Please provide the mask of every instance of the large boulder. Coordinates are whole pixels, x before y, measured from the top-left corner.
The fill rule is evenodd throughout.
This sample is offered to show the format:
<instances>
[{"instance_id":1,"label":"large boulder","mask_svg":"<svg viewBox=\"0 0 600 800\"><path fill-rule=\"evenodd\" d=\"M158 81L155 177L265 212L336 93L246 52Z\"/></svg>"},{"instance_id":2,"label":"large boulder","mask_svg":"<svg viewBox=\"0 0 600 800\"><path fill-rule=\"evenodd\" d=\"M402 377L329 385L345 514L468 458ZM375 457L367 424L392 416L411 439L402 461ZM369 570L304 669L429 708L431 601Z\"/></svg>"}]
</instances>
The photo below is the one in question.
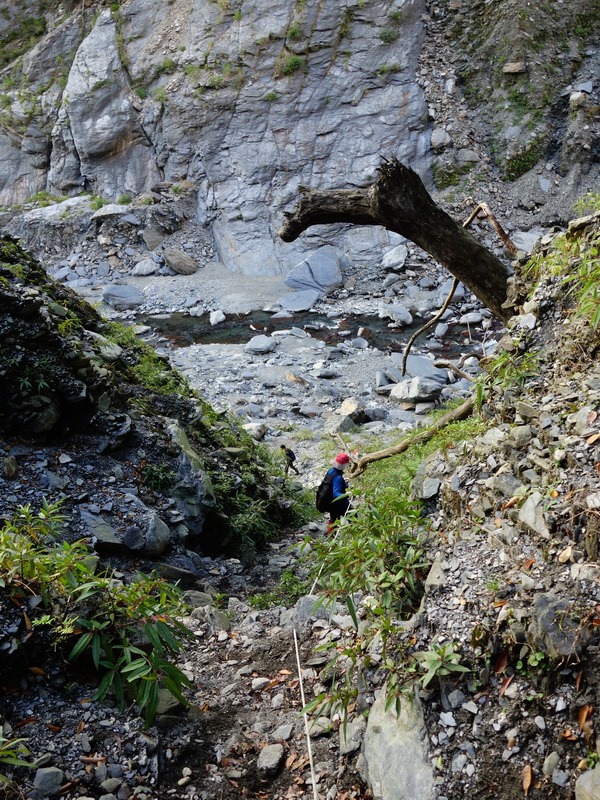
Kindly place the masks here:
<instances>
[{"instance_id":1,"label":"large boulder","mask_svg":"<svg viewBox=\"0 0 600 800\"><path fill-rule=\"evenodd\" d=\"M364 753L367 781L372 791L374 800L432 800L434 796L434 778L433 769L428 759L428 747L422 711L418 697L401 699L400 714L385 710L385 697L382 692L371 707L364 742Z\"/></svg>"},{"instance_id":2,"label":"large boulder","mask_svg":"<svg viewBox=\"0 0 600 800\"><path fill-rule=\"evenodd\" d=\"M300 263L295 266L285 280L286 285L294 289L302 290L313 290L318 292L320 297L326 295L334 288L341 286L342 282L342 275L338 256L335 248L329 245L325 245L317 250Z\"/></svg>"}]
</instances>

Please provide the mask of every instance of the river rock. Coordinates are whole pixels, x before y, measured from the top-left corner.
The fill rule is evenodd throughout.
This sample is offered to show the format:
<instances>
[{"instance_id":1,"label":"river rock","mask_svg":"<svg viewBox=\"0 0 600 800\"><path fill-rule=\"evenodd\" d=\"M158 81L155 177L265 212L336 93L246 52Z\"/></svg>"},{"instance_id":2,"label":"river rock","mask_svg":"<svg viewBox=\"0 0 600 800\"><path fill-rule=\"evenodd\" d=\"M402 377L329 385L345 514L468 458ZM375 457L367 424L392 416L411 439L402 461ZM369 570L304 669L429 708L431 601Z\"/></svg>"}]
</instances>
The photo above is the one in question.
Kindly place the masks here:
<instances>
[{"instance_id":1,"label":"river rock","mask_svg":"<svg viewBox=\"0 0 600 800\"><path fill-rule=\"evenodd\" d=\"M381 307L379 311L379 318L389 318L399 325L411 325L413 321L412 313L405 307L400 305L388 304Z\"/></svg>"},{"instance_id":2,"label":"river rock","mask_svg":"<svg viewBox=\"0 0 600 800\"><path fill-rule=\"evenodd\" d=\"M157 269L157 265L153 259L149 258L145 258L138 262L135 266L132 271L132 275L137 276L146 276L151 275L155 273Z\"/></svg>"},{"instance_id":3,"label":"river rock","mask_svg":"<svg viewBox=\"0 0 600 800\"><path fill-rule=\"evenodd\" d=\"M261 334L253 337L244 347L244 351L247 353L260 355L272 352L277 346L277 340L269 336Z\"/></svg>"},{"instance_id":4,"label":"river rock","mask_svg":"<svg viewBox=\"0 0 600 800\"><path fill-rule=\"evenodd\" d=\"M278 300L279 304L286 310L292 312L297 312L310 310L322 294L318 290L312 289L307 289L305 290L286 294Z\"/></svg>"},{"instance_id":5,"label":"river rock","mask_svg":"<svg viewBox=\"0 0 600 800\"><path fill-rule=\"evenodd\" d=\"M110 284L105 287L102 297L102 300L109 305L118 310L123 310L137 307L143 303L145 298L143 292L136 288L126 284Z\"/></svg>"},{"instance_id":6,"label":"river rock","mask_svg":"<svg viewBox=\"0 0 600 800\"><path fill-rule=\"evenodd\" d=\"M46 767L36 770L34 781L34 788L43 796L55 795L58 791L63 781L64 774L62 770L55 767Z\"/></svg>"},{"instance_id":7,"label":"river rock","mask_svg":"<svg viewBox=\"0 0 600 800\"><path fill-rule=\"evenodd\" d=\"M301 291L308 290L317 291L320 298L342 284L342 275L336 249L330 245L325 245L314 252L303 261L295 266L285 280L285 284L290 287Z\"/></svg>"},{"instance_id":8,"label":"river rock","mask_svg":"<svg viewBox=\"0 0 600 800\"><path fill-rule=\"evenodd\" d=\"M411 379L402 381L394 386L390 393L390 397L400 401L414 406L416 403L432 401L439 397L442 387L438 381L430 378L415 377Z\"/></svg>"},{"instance_id":9,"label":"river rock","mask_svg":"<svg viewBox=\"0 0 600 800\"><path fill-rule=\"evenodd\" d=\"M168 247L164 249L164 254L165 263L173 270L179 274L184 275L189 275L194 274L197 270L197 265L195 260L190 256L184 252L175 248Z\"/></svg>"},{"instance_id":10,"label":"river rock","mask_svg":"<svg viewBox=\"0 0 600 800\"><path fill-rule=\"evenodd\" d=\"M210 313L209 319L211 326L215 326L226 320L226 314L221 310L217 310Z\"/></svg>"}]
</instances>

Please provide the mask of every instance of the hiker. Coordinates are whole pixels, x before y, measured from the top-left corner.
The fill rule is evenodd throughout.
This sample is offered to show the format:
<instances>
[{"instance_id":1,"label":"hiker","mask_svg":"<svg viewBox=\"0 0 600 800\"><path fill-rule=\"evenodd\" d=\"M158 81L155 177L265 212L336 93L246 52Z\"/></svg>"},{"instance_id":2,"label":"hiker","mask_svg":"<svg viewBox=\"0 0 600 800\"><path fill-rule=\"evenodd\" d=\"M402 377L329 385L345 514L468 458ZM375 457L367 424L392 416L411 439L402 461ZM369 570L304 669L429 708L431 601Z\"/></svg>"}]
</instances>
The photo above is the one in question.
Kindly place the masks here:
<instances>
[{"instance_id":1,"label":"hiker","mask_svg":"<svg viewBox=\"0 0 600 800\"><path fill-rule=\"evenodd\" d=\"M336 523L345 515L348 510L350 503L349 497L347 495L347 484L344 478L343 473L350 462L349 456L343 452L337 455L333 461L332 466L327 474L332 476L331 487L331 496L332 498L329 510L330 517L328 527L328 535L332 532Z\"/></svg>"},{"instance_id":2,"label":"hiker","mask_svg":"<svg viewBox=\"0 0 600 800\"><path fill-rule=\"evenodd\" d=\"M295 465L296 457L295 453L283 443L280 447L283 452L285 460L285 466L284 473L287 477L288 472L290 468L298 475L301 474Z\"/></svg>"}]
</instances>

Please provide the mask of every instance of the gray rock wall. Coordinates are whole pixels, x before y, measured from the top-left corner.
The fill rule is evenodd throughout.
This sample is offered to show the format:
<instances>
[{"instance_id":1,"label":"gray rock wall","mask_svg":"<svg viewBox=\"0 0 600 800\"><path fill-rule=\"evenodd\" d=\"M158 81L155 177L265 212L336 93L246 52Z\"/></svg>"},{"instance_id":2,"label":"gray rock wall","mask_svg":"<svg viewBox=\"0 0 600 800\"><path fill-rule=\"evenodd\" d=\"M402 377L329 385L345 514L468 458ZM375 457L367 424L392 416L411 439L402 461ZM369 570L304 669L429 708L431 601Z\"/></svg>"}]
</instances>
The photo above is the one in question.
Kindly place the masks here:
<instances>
[{"instance_id":1,"label":"gray rock wall","mask_svg":"<svg viewBox=\"0 0 600 800\"><path fill-rule=\"evenodd\" d=\"M301 184L324 188L371 181L382 154L395 155L424 174L429 165L429 137L426 104L415 77L423 33L424 0L375 0L363 6L330 3L298 6L279 0L223 10L218 3L181 0L166 4L160 0L128 0L115 15L105 8L95 19L88 15L84 36L80 7L68 18L55 20L34 54L25 60L23 70L41 91L41 109L34 114L33 147L18 137L1 138L6 156L0 169L0 203L16 203L42 188L58 194L74 194L86 189L110 199L144 192L160 181L191 181L198 189L198 223L211 226L219 259L230 268L257 275L286 273L311 247L335 241L341 254L360 261L370 260L390 245L390 235L376 229L362 232L358 250L356 232L317 228L298 245L280 245L277 235L283 209L294 202ZM51 83L46 87L39 85L41 71ZM60 89L59 61L67 85Z\"/></svg>"}]
</instances>

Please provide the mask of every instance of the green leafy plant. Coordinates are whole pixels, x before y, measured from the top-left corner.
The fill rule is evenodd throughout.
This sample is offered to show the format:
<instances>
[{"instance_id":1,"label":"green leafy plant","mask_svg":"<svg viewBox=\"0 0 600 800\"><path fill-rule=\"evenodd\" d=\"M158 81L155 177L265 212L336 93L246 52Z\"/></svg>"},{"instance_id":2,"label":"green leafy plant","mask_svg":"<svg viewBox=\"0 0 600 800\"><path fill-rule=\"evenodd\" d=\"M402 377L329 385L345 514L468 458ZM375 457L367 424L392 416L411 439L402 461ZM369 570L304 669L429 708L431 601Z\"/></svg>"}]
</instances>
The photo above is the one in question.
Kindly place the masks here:
<instances>
[{"instance_id":1,"label":"green leafy plant","mask_svg":"<svg viewBox=\"0 0 600 800\"><path fill-rule=\"evenodd\" d=\"M386 29L380 31L379 36L380 40L385 44L389 44L393 42L397 39L399 34L396 30Z\"/></svg>"},{"instance_id":2,"label":"green leafy plant","mask_svg":"<svg viewBox=\"0 0 600 800\"><path fill-rule=\"evenodd\" d=\"M574 212L580 216L593 213L600 211L600 192L588 192L582 197L578 199L574 206Z\"/></svg>"},{"instance_id":3,"label":"green leafy plant","mask_svg":"<svg viewBox=\"0 0 600 800\"><path fill-rule=\"evenodd\" d=\"M303 57L296 55L288 55L281 63L278 70L278 74L281 75L287 76L292 74L303 68L305 61Z\"/></svg>"},{"instance_id":4,"label":"green leafy plant","mask_svg":"<svg viewBox=\"0 0 600 800\"><path fill-rule=\"evenodd\" d=\"M275 91L271 91L264 95L263 100L267 101L268 102L273 102L279 99L279 95Z\"/></svg>"},{"instance_id":5,"label":"green leafy plant","mask_svg":"<svg viewBox=\"0 0 600 800\"><path fill-rule=\"evenodd\" d=\"M120 195L117 200L118 205L119 204L124 205L130 204L132 199L130 194L126 193L121 195Z\"/></svg>"},{"instance_id":6,"label":"green leafy plant","mask_svg":"<svg viewBox=\"0 0 600 800\"><path fill-rule=\"evenodd\" d=\"M156 102L164 105L167 101L169 96L167 90L163 87L156 87L152 94L152 99Z\"/></svg>"},{"instance_id":7,"label":"green leafy plant","mask_svg":"<svg viewBox=\"0 0 600 800\"><path fill-rule=\"evenodd\" d=\"M31 754L25 745L28 740L25 738L10 738L6 737L0 725L0 768L20 766L31 768L33 766L31 762L22 758ZM14 785L13 781L0 771L0 786L9 787Z\"/></svg>"},{"instance_id":8,"label":"green leafy plant","mask_svg":"<svg viewBox=\"0 0 600 800\"><path fill-rule=\"evenodd\" d=\"M515 667L523 676L529 676L532 670L541 670L546 669L549 665L546 654L540 651L530 651L526 658L522 657L517 660Z\"/></svg>"},{"instance_id":9,"label":"green leafy plant","mask_svg":"<svg viewBox=\"0 0 600 800\"><path fill-rule=\"evenodd\" d=\"M93 196L90 201L90 208L94 210L98 210L109 203L108 200L100 196Z\"/></svg>"},{"instance_id":10,"label":"green leafy plant","mask_svg":"<svg viewBox=\"0 0 600 800\"><path fill-rule=\"evenodd\" d=\"M414 656L418 661L420 669L425 673L421 678L421 682L424 688L428 686L434 678L438 680L453 673L462 673L471 671L468 668L460 664L460 655L456 650L456 643L447 642L440 645L433 644L430 650L415 653Z\"/></svg>"},{"instance_id":11,"label":"green leafy plant","mask_svg":"<svg viewBox=\"0 0 600 800\"><path fill-rule=\"evenodd\" d=\"M111 690L121 708L129 699L135 701L147 724L152 722L158 706L160 688L164 688L184 704L183 691L191 682L171 660L181 651L183 639L189 634L178 618L187 611L179 589L154 575L138 575L126 583L111 573L96 573L96 560L84 541L58 543L54 540L63 521L58 502L35 512L28 506L22 506L0 530L0 586L16 600L38 594L42 599L38 628L48 627L55 645L62 649L67 648L68 658L74 661L85 657L102 676L95 697L102 700Z\"/></svg>"},{"instance_id":12,"label":"green leafy plant","mask_svg":"<svg viewBox=\"0 0 600 800\"><path fill-rule=\"evenodd\" d=\"M249 595L249 604L253 607L259 609L266 609L271 608L277 605L283 605L290 607L296 603L298 599L307 593L308 589L307 583L299 578L294 571L289 569L282 572L278 585L273 590Z\"/></svg>"},{"instance_id":13,"label":"green leafy plant","mask_svg":"<svg viewBox=\"0 0 600 800\"><path fill-rule=\"evenodd\" d=\"M159 464L145 463L140 470L140 478L143 485L157 491L161 491L174 483L176 476L174 472L165 464Z\"/></svg>"},{"instance_id":14,"label":"green leafy plant","mask_svg":"<svg viewBox=\"0 0 600 800\"><path fill-rule=\"evenodd\" d=\"M302 29L298 23L299 22L294 22L288 29L286 34L289 39L293 41L297 41L303 38L303 33Z\"/></svg>"}]
</instances>

